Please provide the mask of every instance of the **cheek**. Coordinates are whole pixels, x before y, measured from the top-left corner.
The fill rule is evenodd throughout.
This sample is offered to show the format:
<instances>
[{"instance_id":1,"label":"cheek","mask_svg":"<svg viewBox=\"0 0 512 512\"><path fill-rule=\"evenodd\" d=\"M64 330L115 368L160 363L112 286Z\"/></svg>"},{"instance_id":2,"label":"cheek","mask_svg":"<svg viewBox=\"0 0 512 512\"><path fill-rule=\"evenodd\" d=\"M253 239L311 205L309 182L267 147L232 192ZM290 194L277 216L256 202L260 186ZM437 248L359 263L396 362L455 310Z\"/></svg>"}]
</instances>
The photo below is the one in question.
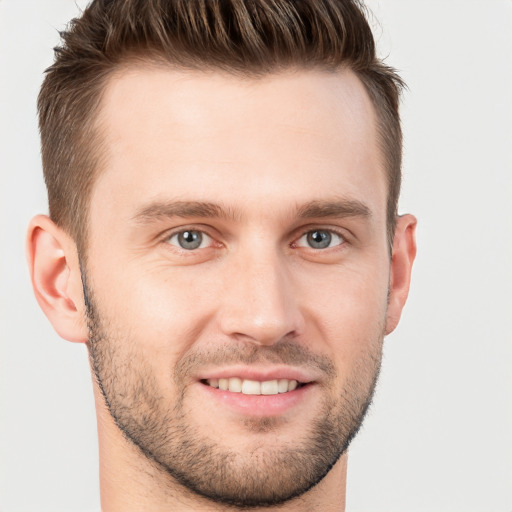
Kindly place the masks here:
<instances>
[{"instance_id":1,"label":"cheek","mask_svg":"<svg viewBox=\"0 0 512 512\"><path fill-rule=\"evenodd\" d=\"M374 352L376 347L380 346L384 331L387 306L388 282L388 268L384 264L380 267L372 266L360 266L356 269L347 267L340 268L333 272L332 268L322 280L326 284L320 288L312 282L305 283L306 290L301 293L310 296L307 309L309 330L314 329L318 338L323 339L331 355L337 362L340 369L352 365L355 360L366 357L369 351ZM310 332L310 337L315 338L315 332Z\"/></svg>"},{"instance_id":2,"label":"cheek","mask_svg":"<svg viewBox=\"0 0 512 512\"><path fill-rule=\"evenodd\" d=\"M208 316L208 305L198 280L187 279L186 273L157 271L144 269L139 266L122 265L118 270L111 268L107 274L96 272L93 288L95 301L98 305L100 316L110 332L115 331L116 337L121 342L126 342L135 345L141 356L155 366L154 371L167 373L172 366L194 343ZM155 368L161 366L160 371Z\"/></svg>"}]
</instances>

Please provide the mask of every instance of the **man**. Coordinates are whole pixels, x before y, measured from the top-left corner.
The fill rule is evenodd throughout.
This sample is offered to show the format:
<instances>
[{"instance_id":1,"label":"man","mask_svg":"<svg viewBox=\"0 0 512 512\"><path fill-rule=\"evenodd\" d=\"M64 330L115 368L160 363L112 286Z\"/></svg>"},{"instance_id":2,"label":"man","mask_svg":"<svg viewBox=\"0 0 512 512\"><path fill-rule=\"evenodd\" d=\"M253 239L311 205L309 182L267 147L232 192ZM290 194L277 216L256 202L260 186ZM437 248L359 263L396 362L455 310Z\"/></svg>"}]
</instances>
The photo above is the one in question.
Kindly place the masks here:
<instances>
[{"instance_id":1,"label":"man","mask_svg":"<svg viewBox=\"0 0 512 512\"><path fill-rule=\"evenodd\" d=\"M395 329L407 296L415 249L415 217L397 215L402 141L397 105L402 81L375 56L374 40L359 3L345 0L210 1L94 1L68 29L38 96L43 162L51 217L36 216L29 227L28 252L33 285L38 302L62 338L87 344L94 380L99 440L102 507L104 511L269 509L290 510L344 510L348 445L359 428L372 397L380 367L383 337Z\"/></svg>"}]
</instances>

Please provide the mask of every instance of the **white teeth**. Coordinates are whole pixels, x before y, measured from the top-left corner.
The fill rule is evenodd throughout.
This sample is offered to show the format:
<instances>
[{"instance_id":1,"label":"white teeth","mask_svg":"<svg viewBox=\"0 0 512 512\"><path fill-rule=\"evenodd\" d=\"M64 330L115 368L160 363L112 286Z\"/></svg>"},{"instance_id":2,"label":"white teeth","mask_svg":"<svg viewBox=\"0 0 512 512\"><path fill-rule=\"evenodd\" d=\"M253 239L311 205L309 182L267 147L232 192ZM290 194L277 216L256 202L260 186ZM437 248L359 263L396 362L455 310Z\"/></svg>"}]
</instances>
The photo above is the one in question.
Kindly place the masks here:
<instances>
[{"instance_id":1,"label":"white teeth","mask_svg":"<svg viewBox=\"0 0 512 512\"><path fill-rule=\"evenodd\" d=\"M252 395L260 395L261 393L261 382L245 379L242 384L242 390L241 390L243 394Z\"/></svg>"},{"instance_id":2,"label":"white teeth","mask_svg":"<svg viewBox=\"0 0 512 512\"><path fill-rule=\"evenodd\" d=\"M290 380L288 384L288 391L292 391L296 389L298 384L296 380Z\"/></svg>"},{"instance_id":3,"label":"white teeth","mask_svg":"<svg viewBox=\"0 0 512 512\"><path fill-rule=\"evenodd\" d=\"M266 381L258 381L246 379L242 379L235 377L230 378L210 379L205 382L210 386L225 391L250 395L275 395L279 393L284 393L295 390L298 386L298 381L294 380L283 379Z\"/></svg>"},{"instance_id":4,"label":"white teeth","mask_svg":"<svg viewBox=\"0 0 512 512\"><path fill-rule=\"evenodd\" d=\"M231 392L235 392L239 393L242 392L242 380L238 378L230 378L229 381L229 391Z\"/></svg>"},{"instance_id":5,"label":"white teeth","mask_svg":"<svg viewBox=\"0 0 512 512\"><path fill-rule=\"evenodd\" d=\"M273 395L278 394L278 384L277 380L273 380L271 381L265 381L261 383L261 394L266 395Z\"/></svg>"},{"instance_id":6,"label":"white teeth","mask_svg":"<svg viewBox=\"0 0 512 512\"><path fill-rule=\"evenodd\" d=\"M288 385L289 381L286 379L280 379L278 382L278 392L281 393L286 393L288 390Z\"/></svg>"}]
</instances>

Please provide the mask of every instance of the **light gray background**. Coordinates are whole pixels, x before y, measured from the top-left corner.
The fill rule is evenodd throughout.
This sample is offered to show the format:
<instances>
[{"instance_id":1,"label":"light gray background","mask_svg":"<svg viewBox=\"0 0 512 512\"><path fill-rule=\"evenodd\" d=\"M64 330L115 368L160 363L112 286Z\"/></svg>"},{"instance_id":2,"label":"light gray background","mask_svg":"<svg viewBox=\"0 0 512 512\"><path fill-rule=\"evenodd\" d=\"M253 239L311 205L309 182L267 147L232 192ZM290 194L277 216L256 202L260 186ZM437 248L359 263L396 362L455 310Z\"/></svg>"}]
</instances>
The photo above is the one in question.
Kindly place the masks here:
<instances>
[{"instance_id":1,"label":"light gray background","mask_svg":"<svg viewBox=\"0 0 512 512\"><path fill-rule=\"evenodd\" d=\"M410 298L399 329L386 340L383 372L372 412L349 452L348 512L512 512L512 4L511 0L373 0L369 3L381 25L374 23L381 55L390 55L389 62L400 70L410 89L404 97L405 173L401 210L415 213L419 217L418 256ZM73 0L0 0L0 332L1 338L0 511L76 512L99 511L96 434L92 392L85 347L60 340L37 306L30 287L23 251L26 224L33 214L47 211L39 156L35 101L44 68L52 62L52 48L58 41L57 30L79 11Z\"/></svg>"}]
</instances>

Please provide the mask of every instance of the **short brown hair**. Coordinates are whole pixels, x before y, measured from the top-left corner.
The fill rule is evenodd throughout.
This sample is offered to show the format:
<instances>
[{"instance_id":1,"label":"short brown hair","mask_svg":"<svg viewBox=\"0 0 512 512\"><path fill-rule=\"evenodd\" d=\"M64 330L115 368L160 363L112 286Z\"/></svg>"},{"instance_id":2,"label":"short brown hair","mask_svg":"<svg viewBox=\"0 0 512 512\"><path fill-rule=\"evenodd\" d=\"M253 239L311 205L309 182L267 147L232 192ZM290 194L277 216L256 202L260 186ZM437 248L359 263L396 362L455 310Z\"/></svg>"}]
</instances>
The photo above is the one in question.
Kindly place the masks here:
<instances>
[{"instance_id":1,"label":"short brown hair","mask_svg":"<svg viewBox=\"0 0 512 512\"><path fill-rule=\"evenodd\" d=\"M217 69L241 76L259 76L292 67L336 70L343 66L350 68L364 84L377 113L379 140L388 178L387 223L389 242L393 239L401 177L402 136L398 109L400 93L403 83L394 70L377 58L373 36L365 14L365 7L357 0L94 0L85 10L80 18L72 20L66 30L61 32L62 44L55 49L55 63L48 68L38 99L38 105L44 175L48 191L50 217L74 238L80 250L84 249L89 198L101 158L101 137L95 126L96 116L107 78L122 65L133 59L161 61L186 69Z\"/></svg>"}]
</instances>

